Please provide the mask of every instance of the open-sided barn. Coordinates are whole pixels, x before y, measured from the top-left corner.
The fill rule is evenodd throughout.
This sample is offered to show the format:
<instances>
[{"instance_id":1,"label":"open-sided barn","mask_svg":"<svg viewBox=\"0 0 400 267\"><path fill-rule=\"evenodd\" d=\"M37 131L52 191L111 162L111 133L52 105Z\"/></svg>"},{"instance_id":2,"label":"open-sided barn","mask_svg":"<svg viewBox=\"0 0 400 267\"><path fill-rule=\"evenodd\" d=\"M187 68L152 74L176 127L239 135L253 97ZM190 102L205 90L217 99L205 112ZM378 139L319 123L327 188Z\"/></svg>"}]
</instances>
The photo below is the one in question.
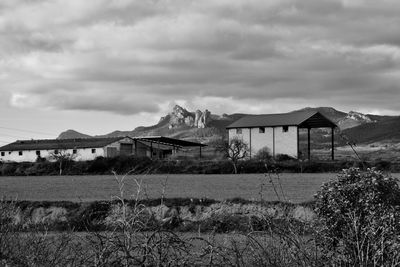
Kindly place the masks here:
<instances>
[{"instance_id":1,"label":"open-sided barn","mask_svg":"<svg viewBox=\"0 0 400 267\"><path fill-rule=\"evenodd\" d=\"M299 159L299 129L307 129L308 133L308 156L310 159L310 130L313 128L331 128L331 133L332 159L334 159L334 129L338 126L318 111L298 111L296 112L277 114L252 115L243 117L227 127L228 131L229 139L238 138L249 144L249 157L256 155L259 150L266 147L270 150L273 156L280 154L285 154Z\"/></svg>"}]
</instances>

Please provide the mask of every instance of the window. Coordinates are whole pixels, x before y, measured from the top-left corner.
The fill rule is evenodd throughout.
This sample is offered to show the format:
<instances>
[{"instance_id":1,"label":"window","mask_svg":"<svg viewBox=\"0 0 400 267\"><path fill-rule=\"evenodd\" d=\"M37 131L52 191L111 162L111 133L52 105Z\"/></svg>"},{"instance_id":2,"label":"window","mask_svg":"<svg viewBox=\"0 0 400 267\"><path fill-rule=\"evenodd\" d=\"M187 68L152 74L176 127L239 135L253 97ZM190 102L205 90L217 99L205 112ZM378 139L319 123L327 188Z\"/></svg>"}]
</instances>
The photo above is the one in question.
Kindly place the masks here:
<instances>
[{"instance_id":1,"label":"window","mask_svg":"<svg viewBox=\"0 0 400 267\"><path fill-rule=\"evenodd\" d=\"M263 127L259 127L259 133L265 133L265 128Z\"/></svg>"},{"instance_id":2,"label":"window","mask_svg":"<svg viewBox=\"0 0 400 267\"><path fill-rule=\"evenodd\" d=\"M241 128L237 128L236 130L236 134L242 134L242 129Z\"/></svg>"},{"instance_id":3,"label":"window","mask_svg":"<svg viewBox=\"0 0 400 267\"><path fill-rule=\"evenodd\" d=\"M59 152L56 148L56 150L54 150L54 154L57 154L55 155L59 154Z\"/></svg>"},{"instance_id":4,"label":"window","mask_svg":"<svg viewBox=\"0 0 400 267\"><path fill-rule=\"evenodd\" d=\"M73 149L73 154L77 154L77 149Z\"/></svg>"},{"instance_id":5,"label":"window","mask_svg":"<svg viewBox=\"0 0 400 267\"><path fill-rule=\"evenodd\" d=\"M1 156L5 156L5 152L1 152Z\"/></svg>"},{"instance_id":6,"label":"window","mask_svg":"<svg viewBox=\"0 0 400 267\"><path fill-rule=\"evenodd\" d=\"M18 152L20 157L21 156L23 155L23 151L20 151Z\"/></svg>"},{"instance_id":7,"label":"window","mask_svg":"<svg viewBox=\"0 0 400 267\"><path fill-rule=\"evenodd\" d=\"M39 156L41 155L41 152L40 151L36 151L36 155Z\"/></svg>"},{"instance_id":8,"label":"window","mask_svg":"<svg viewBox=\"0 0 400 267\"><path fill-rule=\"evenodd\" d=\"M96 153L96 149L92 149L91 151L93 154Z\"/></svg>"},{"instance_id":9,"label":"window","mask_svg":"<svg viewBox=\"0 0 400 267\"><path fill-rule=\"evenodd\" d=\"M282 132L288 132L288 126L283 126L282 128Z\"/></svg>"}]
</instances>

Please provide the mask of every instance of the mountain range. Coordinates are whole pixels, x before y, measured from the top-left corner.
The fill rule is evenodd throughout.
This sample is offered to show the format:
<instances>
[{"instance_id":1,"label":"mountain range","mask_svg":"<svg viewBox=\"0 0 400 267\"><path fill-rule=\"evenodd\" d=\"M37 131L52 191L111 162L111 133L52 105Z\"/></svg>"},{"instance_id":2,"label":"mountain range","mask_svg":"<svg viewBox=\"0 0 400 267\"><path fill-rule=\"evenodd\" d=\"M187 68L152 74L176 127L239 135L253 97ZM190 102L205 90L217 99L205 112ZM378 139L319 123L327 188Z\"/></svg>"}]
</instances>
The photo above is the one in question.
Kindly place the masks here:
<instances>
[{"instance_id":1,"label":"mountain range","mask_svg":"<svg viewBox=\"0 0 400 267\"><path fill-rule=\"evenodd\" d=\"M244 116L249 115L240 113L216 115L207 110L203 111L198 110L191 112L180 106L176 105L166 116L162 117L156 125L147 127L143 126L135 128L131 131L115 131L105 135L90 136L73 130L68 130L60 134L58 139L101 137L130 136L165 136L206 143L216 138L220 138L227 135L226 126ZM338 125L342 136L343 134L350 140L358 144L380 142L400 142L400 116L384 116L368 114L364 114L355 111L345 112L339 111L331 107L320 107L314 108L308 107L301 110L307 110L318 111ZM325 131L320 131L319 134L323 135ZM338 139L339 144L343 143Z\"/></svg>"}]
</instances>

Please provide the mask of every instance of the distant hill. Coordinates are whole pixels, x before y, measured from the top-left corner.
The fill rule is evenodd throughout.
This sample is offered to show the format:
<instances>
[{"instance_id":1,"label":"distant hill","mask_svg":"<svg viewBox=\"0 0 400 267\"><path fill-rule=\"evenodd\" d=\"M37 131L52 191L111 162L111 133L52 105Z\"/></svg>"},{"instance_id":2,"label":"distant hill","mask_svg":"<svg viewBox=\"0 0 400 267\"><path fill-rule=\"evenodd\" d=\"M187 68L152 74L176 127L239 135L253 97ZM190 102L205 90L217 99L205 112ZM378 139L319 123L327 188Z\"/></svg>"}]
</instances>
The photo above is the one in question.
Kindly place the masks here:
<instances>
[{"instance_id":1,"label":"distant hill","mask_svg":"<svg viewBox=\"0 0 400 267\"><path fill-rule=\"evenodd\" d=\"M337 110L331 107L318 107L314 108L310 107L307 107L302 109L294 111L292 112L301 111L317 111L319 112L334 122L337 123L341 120L347 116L347 113L340 111Z\"/></svg>"},{"instance_id":2,"label":"distant hill","mask_svg":"<svg viewBox=\"0 0 400 267\"><path fill-rule=\"evenodd\" d=\"M351 128L346 129L342 131L349 139L357 144L365 143L382 142L400 142L400 115L395 117L387 117L384 119L371 123L364 124Z\"/></svg>"},{"instance_id":3,"label":"distant hill","mask_svg":"<svg viewBox=\"0 0 400 267\"><path fill-rule=\"evenodd\" d=\"M92 137L92 136L77 132L77 131L70 129L66 131L61 133L57 138L58 139L65 139L82 138L88 138Z\"/></svg>"},{"instance_id":4,"label":"distant hill","mask_svg":"<svg viewBox=\"0 0 400 267\"><path fill-rule=\"evenodd\" d=\"M233 122L247 115L241 113L217 115L210 112L208 110L191 112L177 105L173 109L173 110L159 120L157 124L146 127L142 126L129 131L115 131L105 135L99 135L95 137L137 136L164 136L207 143L213 139L222 137L227 135L226 127ZM364 114L358 112L352 111L348 113L337 110L331 107L318 107L314 108L308 107L301 110L307 110L318 111L337 124L343 133L357 143L368 143L382 141L387 141L400 140L400 116L383 116ZM58 138L62 139L69 138L89 138L90 136L73 130L69 130L60 134ZM324 131L320 131L321 138L324 139ZM345 142L340 140L339 143Z\"/></svg>"}]
</instances>

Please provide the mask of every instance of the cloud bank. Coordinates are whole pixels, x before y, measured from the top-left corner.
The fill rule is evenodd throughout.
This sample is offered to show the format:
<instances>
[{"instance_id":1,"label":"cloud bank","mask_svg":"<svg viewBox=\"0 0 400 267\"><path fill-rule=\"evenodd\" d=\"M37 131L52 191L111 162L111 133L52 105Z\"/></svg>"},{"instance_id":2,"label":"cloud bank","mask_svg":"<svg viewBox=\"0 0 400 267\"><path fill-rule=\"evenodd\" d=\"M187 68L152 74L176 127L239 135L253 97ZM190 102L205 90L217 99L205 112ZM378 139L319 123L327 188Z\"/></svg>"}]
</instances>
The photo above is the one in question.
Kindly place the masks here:
<instances>
[{"instance_id":1,"label":"cloud bank","mask_svg":"<svg viewBox=\"0 0 400 267\"><path fill-rule=\"evenodd\" d=\"M57 110L101 111L126 115L161 112L172 103L184 103L190 108L208 108L216 112L281 112L303 107L327 105L345 109L400 113L400 34L400 2L396 0L373 1L369 0L202 0L104 0L84 1L78 0L60 1L5 0L0 3L0 77L3 92L13 107L36 107Z\"/></svg>"}]
</instances>

